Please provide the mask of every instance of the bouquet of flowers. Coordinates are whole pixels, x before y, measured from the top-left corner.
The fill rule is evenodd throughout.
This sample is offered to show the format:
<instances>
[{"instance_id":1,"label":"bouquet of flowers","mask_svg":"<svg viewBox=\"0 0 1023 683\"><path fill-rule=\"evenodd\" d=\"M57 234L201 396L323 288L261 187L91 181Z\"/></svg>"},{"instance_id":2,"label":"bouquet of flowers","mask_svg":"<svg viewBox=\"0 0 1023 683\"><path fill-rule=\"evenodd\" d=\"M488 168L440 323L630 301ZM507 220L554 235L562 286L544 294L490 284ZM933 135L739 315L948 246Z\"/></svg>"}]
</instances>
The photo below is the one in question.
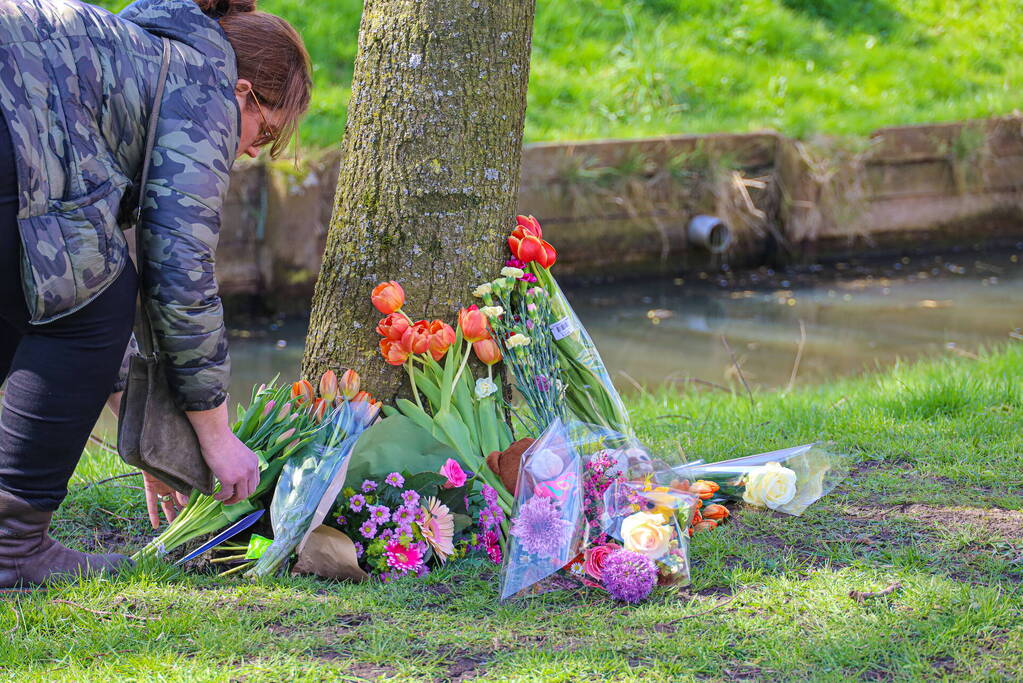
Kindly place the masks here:
<instances>
[{"instance_id":1,"label":"bouquet of flowers","mask_svg":"<svg viewBox=\"0 0 1023 683\"><path fill-rule=\"evenodd\" d=\"M359 391L357 374L350 370L345 372L340 383L333 371L328 371L320 380L321 395L317 396L312 384L305 379L290 385L277 386L275 380L254 390L248 409L238 408L238 420L232 428L237 437L258 455L260 462L260 481L252 495L243 502L227 507L212 496L194 492L179 516L158 536L134 555L133 559L163 556L175 549L200 537L224 530L255 511L266 508L268 494L276 485L281 472L288 460L312 440L322 425L328 406L343 402L365 403L369 406L379 406L367 393Z\"/></svg>"},{"instance_id":2,"label":"bouquet of flowers","mask_svg":"<svg viewBox=\"0 0 1023 683\"><path fill-rule=\"evenodd\" d=\"M805 509L835 488L848 474L847 457L826 450L823 444L812 443L786 449L711 463L690 463L672 471L672 478L676 485L686 488L701 497L704 504L695 517L693 529L698 531L712 529L730 515L723 503L740 501L759 507L764 507L791 515L801 515Z\"/></svg>"},{"instance_id":3,"label":"bouquet of flowers","mask_svg":"<svg viewBox=\"0 0 1023 683\"><path fill-rule=\"evenodd\" d=\"M385 581L408 575L423 576L434 567L475 550L485 551L496 563L501 559L499 526L504 518L495 488L483 484L479 500L474 500L468 475L455 460L451 459L437 473L427 472L415 474L392 472L381 481L366 479L357 487L346 487L338 498L330 524L353 540L356 556L363 569ZM479 528L472 528L474 510L478 512Z\"/></svg>"},{"instance_id":4,"label":"bouquet of flowers","mask_svg":"<svg viewBox=\"0 0 1023 683\"><path fill-rule=\"evenodd\" d=\"M655 479L670 469L654 458L633 438L597 425L554 421L523 456L501 591L501 599L562 587L563 581L546 581L555 576L606 590L617 599L632 602L642 601L655 585L685 583L689 581L688 538L682 531L689 526L699 498L683 488L657 485Z\"/></svg>"},{"instance_id":5,"label":"bouquet of flowers","mask_svg":"<svg viewBox=\"0 0 1023 683\"><path fill-rule=\"evenodd\" d=\"M569 408L578 419L588 423L601 425L622 434L632 433L627 410L594 344L550 271L557 258L556 250L543 239L543 232L539 222L532 216L518 216L516 227L508 238L508 245L513 258L506 263L509 267L527 270L526 276L542 290L550 304L543 312L548 316L545 322L553 338L565 388L565 396Z\"/></svg>"},{"instance_id":6,"label":"bouquet of flowers","mask_svg":"<svg viewBox=\"0 0 1023 683\"><path fill-rule=\"evenodd\" d=\"M322 509L322 500L333 501L343 483L348 461L355 443L364 430L375 420L379 412L379 405L361 401L355 402L344 400L332 413L309 445L286 463L278 480L270 510L273 532L273 542L265 549L246 575L251 578L275 574L303 541L323 520L327 510Z\"/></svg>"},{"instance_id":7,"label":"bouquet of flowers","mask_svg":"<svg viewBox=\"0 0 1023 683\"><path fill-rule=\"evenodd\" d=\"M379 284L373 291L371 299L375 307L385 315L378 325L381 353L387 363L404 366L409 378L414 400L398 399L393 407L384 407L386 415L402 414L457 452L461 465L473 473L473 479L496 490L502 506L508 512L512 503L511 494L502 487L498 478L485 464L486 455L506 449L513 439L500 395L500 377L494 375L492 367L502 359L499 347L493 339L488 317L475 306L459 311L457 330L440 320L415 322L404 312L405 294L399 283L391 281ZM488 368L486 377L474 378L472 369L467 364L472 353Z\"/></svg>"},{"instance_id":8,"label":"bouquet of flowers","mask_svg":"<svg viewBox=\"0 0 1023 683\"><path fill-rule=\"evenodd\" d=\"M475 296L482 298L486 305L481 311L488 317L496 339L502 350L505 364L510 368L516 382L516 387L530 409L534 435L538 435L556 419L564 419L564 384L561 378L561 370L549 323L552 316L550 300L546 291L535 284L536 278L519 268L507 266L501 270L501 276L493 281L481 284L473 292Z\"/></svg>"}]
</instances>

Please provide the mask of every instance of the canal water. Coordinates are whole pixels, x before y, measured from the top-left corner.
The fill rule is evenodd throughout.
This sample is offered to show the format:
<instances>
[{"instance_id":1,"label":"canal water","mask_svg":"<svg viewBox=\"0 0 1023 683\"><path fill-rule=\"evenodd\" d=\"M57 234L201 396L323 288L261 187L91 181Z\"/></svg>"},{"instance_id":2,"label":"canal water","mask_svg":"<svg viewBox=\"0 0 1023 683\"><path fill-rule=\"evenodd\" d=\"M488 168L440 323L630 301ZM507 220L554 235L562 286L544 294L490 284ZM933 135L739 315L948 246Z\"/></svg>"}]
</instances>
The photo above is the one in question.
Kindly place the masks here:
<instances>
[{"instance_id":1,"label":"canal water","mask_svg":"<svg viewBox=\"0 0 1023 683\"><path fill-rule=\"evenodd\" d=\"M618 386L626 393L644 387L706 383L740 387L737 366L750 386L766 388L807 385L885 367L900 359L973 354L983 347L1023 341L1023 245L997 253L962 252L923 258L810 266L778 272L767 269L737 273L721 270L688 277L565 288L570 301L595 341ZM245 401L253 385L280 373L283 380L297 376L306 321L294 320L234 332L231 346L234 371L232 396Z\"/></svg>"}]
</instances>

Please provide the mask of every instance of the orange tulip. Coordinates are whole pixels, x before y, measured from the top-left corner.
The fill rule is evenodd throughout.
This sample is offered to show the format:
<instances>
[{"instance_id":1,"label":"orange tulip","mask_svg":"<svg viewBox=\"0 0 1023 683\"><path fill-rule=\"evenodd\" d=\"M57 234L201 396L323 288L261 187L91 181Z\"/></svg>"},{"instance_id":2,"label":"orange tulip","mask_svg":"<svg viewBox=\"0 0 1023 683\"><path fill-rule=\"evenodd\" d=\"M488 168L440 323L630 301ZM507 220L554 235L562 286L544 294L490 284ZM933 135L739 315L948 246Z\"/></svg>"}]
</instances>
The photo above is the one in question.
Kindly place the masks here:
<instances>
[{"instance_id":1,"label":"orange tulip","mask_svg":"<svg viewBox=\"0 0 1023 683\"><path fill-rule=\"evenodd\" d=\"M692 527L695 533L697 533L705 531L709 531L715 528L719 524L715 521L711 520L704 520L697 524Z\"/></svg>"},{"instance_id":2,"label":"orange tulip","mask_svg":"<svg viewBox=\"0 0 1023 683\"><path fill-rule=\"evenodd\" d=\"M314 402L310 409L310 414L318 424L323 421L328 405L328 401L323 398L317 398Z\"/></svg>"},{"instance_id":3,"label":"orange tulip","mask_svg":"<svg viewBox=\"0 0 1023 683\"><path fill-rule=\"evenodd\" d=\"M691 522L691 525L696 525L703 521L703 517L700 511L698 509L694 514L694 516Z\"/></svg>"},{"instance_id":4,"label":"orange tulip","mask_svg":"<svg viewBox=\"0 0 1023 683\"><path fill-rule=\"evenodd\" d=\"M367 392L363 391L359 391L352 399L353 403L365 402L370 403L373 401L372 396Z\"/></svg>"},{"instance_id":5,"label":"orange tulip","mask_svg":"<svg viewBox=\"0 0 1023 683\"><path fill-rule=\"evenodd\" d=\"M458 323L462 331L463 338L467 341L474 343L481 340L490 338L489 323L488 319L478 309L477 305L473 305L468 308L460 310Z\"/></svg>"},{"instance_id":6,"label":"orange tulip","mask_svg":"<svg viewBox=\"0 0 1023 683\"><path fill-rule=\"evenodd\" d=\"M405 298L405 294L400 284L394 281L388 281L377 285L372 291L371 300L374 306L382 313L388 315L398 310L403 306Z\"/></svg>"},{"instance_id":7,"label":"orange tulip","mask_svg":"<svg viewBox=\"0 0 1023 683\"><path fill-rule=\"evenodd\" d=\"M429 324L429 350L435 361L438 361L445 355L449 348L456 341L456 335L453 329L442 321L436 320Z\"/></svg>"},{"instance_id":8,"label":"orange tulip","mask_svg":"<svg viewBox=\"0 0 1023 683\"><path fill-rule=\"evenodd\" d=\"M338 393L338 382L336 374L333 370L327 370L321 377L319 383L319 395L327 402L332 402Z\"/></svg>"},{"instance_id":9,"label":"orange tulip","mask_svg":"<svg viewBox=\"0 0 1023 683\"><path fill-rule=\"evenodd\" d=\"M473 343L473 349L478 359L485 364L489 366L493 365L502 360L502 355L499 347L493 339L488 338Z\"/></svg>"},{"instance_id":10,"label":"orange tulip","mask_svg":"<svg viewBox=\"0 0 1023 683\"><path fill-rule=\"evenodd\" d=\"M730 513L728 509L722 505L716 504L711 504L704 509L702 514L705 519L720 521L728 517Z\"/></svg>"},{"instance_id":11,"label":"orange tulip","mask_svg":"<svg viewBox=\"0 0 1023 683\"><path fill-rule=\"evenodd\" d=\"M387 363L397 366L402 365L406 362L410 354L399 342L395 342L388 339L380 339L380 346L381 353Z\"/></svg>"},{"instance_id":12,"label":"orange tulip","mask_svg":"<svg viewBox=\"0 0 1023 683\"><path fill-rule=\"evenodd\" d=\"M346 369L342 375L339 386L340 395L347 400L351 400L359 391L361 382L360 376L353 369Z\"/></svg>"},{"instance_id":13,"label":"orange tulip","mask_svg":"<svg viewBox=\"0 0 1023 683\"><path fill-rule=\"evenodd\" d=\"M405 331L409 328L410 324L407 317L400 313L392 313L380 320L376 329L377 333L384 337L396 342L400 341Z\"/></svg>"},{"instance_id":14,"label":"orange tulip","mask_svg":"<svg viewBox=\"0 0 1023 683\"><path fill-rule=\"evenodd\" d=\"M430 324L424 320L416 322L402 333L401 347L411 353L418 354L426 353L429 349L430 345Z\"/></svg>"},{"instance_id":15,"label":"orange tulip","mask_svg":"<svg viewBox=\"0 0 1023 683\"><path fill-rule=\"evenodd\" d=\"M695 481L690 488L691 492L698 495L701 499L706 500L711 498L715 492L719 490L719 485L713 482L704 480Z\"/></svg>"},{"instance_id":16,"label":"orange tulip","mask_svg":"<svg viewBox=\"0 0 1023 683\"><path fill-rule=\"evenodd\" d=\"M311 403L314 397L314 388L308 380L303 379L297 382L293 383L291 391L291 397L300 405L307 403Z\"/></svg>"}]
</instances>

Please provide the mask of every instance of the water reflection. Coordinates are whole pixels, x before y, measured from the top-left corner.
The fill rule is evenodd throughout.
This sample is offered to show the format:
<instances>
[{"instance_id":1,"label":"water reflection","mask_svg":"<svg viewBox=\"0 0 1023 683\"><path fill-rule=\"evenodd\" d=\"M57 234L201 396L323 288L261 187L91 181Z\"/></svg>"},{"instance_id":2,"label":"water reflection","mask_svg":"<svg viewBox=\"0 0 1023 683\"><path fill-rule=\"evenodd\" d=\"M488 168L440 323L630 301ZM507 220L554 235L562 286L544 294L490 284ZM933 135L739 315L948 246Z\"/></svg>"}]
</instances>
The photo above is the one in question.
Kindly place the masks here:
<instances>
[{"instance_id":1,"label":"water reflection","mask_svg":"<svg viewBox=\"0 0 1023 683\"><path fill-rule=\"evenodd\" d=\"M589 330L620 387L629 392L637 383L646 386L697 381L739 386L733 359L721 338L725 336L747 381L753 386L784 387L790 382L804 327L805 335L795 385L819 382L926 355L971 354L984 345L1005 342L1023 326L1023 244L1020 249L1001 254L936 257L918 261L907 259L879 265L840 264L778 274L767 270L735 275L717 273L687 280L671 279L568 289L571 302ZM297 376L305 322L291 322L273 329L255 331L260 338L235 338L232 342L234 377L232 395L245 401L252 386L279 373L285 379Z\"/></svg>"}]
</instances>

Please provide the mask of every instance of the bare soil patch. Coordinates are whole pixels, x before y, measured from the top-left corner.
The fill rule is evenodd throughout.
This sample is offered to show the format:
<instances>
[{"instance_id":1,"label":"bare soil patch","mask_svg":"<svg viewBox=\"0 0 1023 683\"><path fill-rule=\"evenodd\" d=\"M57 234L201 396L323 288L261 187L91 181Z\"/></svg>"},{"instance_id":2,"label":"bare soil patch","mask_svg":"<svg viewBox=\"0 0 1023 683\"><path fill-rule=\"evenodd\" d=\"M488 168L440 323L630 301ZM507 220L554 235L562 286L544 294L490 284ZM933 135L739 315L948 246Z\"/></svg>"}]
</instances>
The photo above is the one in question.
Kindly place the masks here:
<instances>
[{"instance_id":1,"label":"bare soil patch","mask_svg":"<svg viewBox=\"0 0 1023 683\"><path fill-rule=\"evenodd\" d=\"M942 507L914 503L891 506L852 506L847 509L853 519L871 518L876 519L884 519L892 515L908 517L939 529L951 529L965 525L972 525L980 528L992 536L1009 540L1023 540L1023 511L1007 510L999 508Z\"/></svg>"}]
</instances>

